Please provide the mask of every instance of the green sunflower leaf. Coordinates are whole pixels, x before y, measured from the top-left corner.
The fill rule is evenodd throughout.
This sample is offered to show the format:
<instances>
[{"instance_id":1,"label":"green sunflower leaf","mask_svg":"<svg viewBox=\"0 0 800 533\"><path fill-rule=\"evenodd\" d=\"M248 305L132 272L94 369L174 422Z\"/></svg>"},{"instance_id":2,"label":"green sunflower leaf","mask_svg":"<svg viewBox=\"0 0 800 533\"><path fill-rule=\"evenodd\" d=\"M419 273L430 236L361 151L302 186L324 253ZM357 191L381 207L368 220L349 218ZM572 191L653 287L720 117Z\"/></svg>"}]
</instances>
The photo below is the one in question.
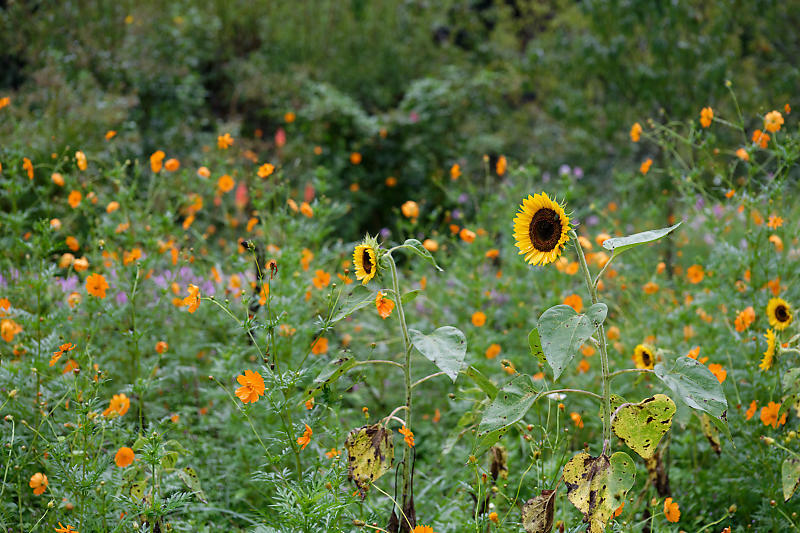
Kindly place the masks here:
<instances>
[{"instance_id":1,"label":"green sunflower leaf","mask_svg":"<svg viewBox=\"0 0 800 533\"><path fill-rule=\"evenodd\" d=\"M446 326L437 329L428 336L417 330L409 329L409 336L414 347L448 376L455 383L458 374L464 366L464 360L466 356L467 344L465 334L453 326Z\"/></svg>"},{"instance_id":2,"label":"green sunflower leaf","mask_svg":"<svg viewBox=\"0 0 800 533\"><path fill-rule=\"evenodd\" d=\"M497 386L488 378L473 366L471 365L461 371L466 375L492 400L496 397L498 390Z\"/></svg>"},{"instance_id":3,"label":"green sunflower leaf","mask_svg":"<svg viewBox=\"0 0 800 533\"><path fill-rule=\"evenodd\" d=\"M540 336L538 329L534 327L531 331L528 336L528 340L530 348L531 354L539 360L543 364L547 362L544 352L542 348Z\"/></svg>"},{"instance_id":4,"label":"green sunflower leaf","mask_svg":"<svg viewBox=\"0 0 800 533\"><path fill-rule=\"evenodd\" d=\"M584 514L584 521L589 523L589 533L603 533L607 522L612 517L615 510L622 504L627 493L634 484L636 468L630 456L623 452L616 452L610 458L605 455L593 457L584 451L575 456L564 466L563 475L568 492L568 500Z\"/></svg>"},{"instance_id":5,"label":"green sunflower leaf","mask_svg":"<svg viewBox=\"0 0 800 533\"><path fill-rule=\"evenodd\" d=\"M356 365L357 361L353 357L345 356L336 359L330 362L319 375L315 378L314 382L310 387L306 389L305 394L304 402L318 395L324 387L337 380L352 367Z\"/></svg>"},{"instance_id":6,"label":"green sunflower leaf","mask_svg":"<svg viewBox=\"0 0 800 533\"><path fill-rule=\"evenodd\" d=\"M787 501L792 497L800 484L800 459L793 457L788 457L783 461L782 468L782 484L784 500Z\"/></svg>"},{"instance_id":7,"label":"green sunflower leaf","mask_svg":"<svg viewBox=\"0 0 800 533\"><path fill-rule=\"evenodd\" d=\"M650 230L623 237L617 237L608 239L603 243L603 247L612 252L612 256L616 256L629 249L642 244L653 242L662 238L680 226L682 222L669 227L655 230Z\"/></svg>"},{"instance_id":8,"label":"green sunflower leaf","mask_svg":"<svg viewBox=\"0 0 800 533\"><path fill-rule=\"evenodd\" d=\"M425 248L421 242L416 239L408 239L400 246L403 248L407 248L413 251L425 259L431 264L439 271L444 271L438 265L435 260L432 254Z\"/></svg>"},{"instance_id":9,"label":"green sunflower leaf","mask_svg":"<svg viewBox=\"0 0 800 533\"><path fill-rule=\"evenodd\" d=\"M337 307L337 311L331 320L331 325L336 323L346 318L355 312L367 306L375 301L377 291L373 291L362 285L356 285L353 289L347 296L344 302Z\"/></svg>"},{"instance_id":10,"label":"green sunflower leaf","mask_svg":"<svg viewBox=\"0 0 800 533\"><path fill-rule=\"evenodd\" d=\"M591 306L585 314L578 314L572 307L565 305L557 305L545 311L540 317L538 323L538 332L541 342L541 346L547 361L554 373L554 380L558 379L561 374L580 348L603 322L606 317L608 309L606 304L598 303Z\"/></svg>"},{"instance_id":11,"label":"green sunflower leaf","mask_svg":"<svg viewBox=\"0 0 800 533\"><path fill-rule=\"evenodd\" d=\"M520 373L498 392L492 403L484 413L479 428L479 436L486 435L494 431L502 429L512 425L524 417L527 412L540 395L541 391L537 389L531 377Z\"/></svg>"},{"instance_id":12,"label":"green sunflower leaf","mask_svg":"<svg viewBox=\"0 0 800 533\"><path fill-rule=\"evenodd\" d=\"M684 356L680 356L669 366L663 363L656 364L654 368L654 374L685 403L692 408L706 413L714 418L714 424L730 438L730 433L727 423L727 414L728 404L721 384L710 370L697 360Z\"/></svg>"},{"instance_id":13,"label":"green sunflower leaf","mask_svg":"<svg viewBox=\"0 0 800 533\"><path fill-rule=\"evenodd\" d=\"M669 431L676 408L675 403L667 396L663 394L658 394L635 404L625 405L619 408L612 423L612 429L631 449L645 459L652 457L663 435Z\"/></svg>"}]
</instances>

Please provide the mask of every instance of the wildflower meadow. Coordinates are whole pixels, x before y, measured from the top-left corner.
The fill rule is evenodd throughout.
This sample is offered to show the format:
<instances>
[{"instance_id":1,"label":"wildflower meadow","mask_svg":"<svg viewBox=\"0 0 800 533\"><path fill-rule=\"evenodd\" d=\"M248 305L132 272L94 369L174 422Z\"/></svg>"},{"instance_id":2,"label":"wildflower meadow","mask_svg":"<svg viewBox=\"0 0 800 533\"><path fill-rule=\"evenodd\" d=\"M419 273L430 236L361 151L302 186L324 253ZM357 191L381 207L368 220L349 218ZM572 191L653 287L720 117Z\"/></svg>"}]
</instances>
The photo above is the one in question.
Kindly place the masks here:
<instances>
[{"instance_id":1,"label":"wildflower meadow","mask_svg":"<svg viewBox=\"0 0 800 533\"><path fill-rule=\"evenodd\" d=\"M727 533L800 531L800 187L799 1L705 2L387 0L30 2L0 1L0 531L11 533L246 532L483 533Z\"/></svg>"}]
</instances>

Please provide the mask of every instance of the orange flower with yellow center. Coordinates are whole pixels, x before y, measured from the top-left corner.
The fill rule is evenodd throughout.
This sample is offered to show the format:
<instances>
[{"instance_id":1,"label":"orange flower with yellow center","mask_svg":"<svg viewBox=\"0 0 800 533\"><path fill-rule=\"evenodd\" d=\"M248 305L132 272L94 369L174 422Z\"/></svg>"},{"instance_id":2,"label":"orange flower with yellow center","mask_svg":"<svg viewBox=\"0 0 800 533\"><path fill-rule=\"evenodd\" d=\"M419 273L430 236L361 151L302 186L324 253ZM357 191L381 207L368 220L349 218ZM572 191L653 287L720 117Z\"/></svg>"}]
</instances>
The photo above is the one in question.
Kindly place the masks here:
<instances>
[{"instance_id":1,"label":"orange flower with yellow center","mask_svg":"<svg viewBox=\"0 0 800 533\"><path fill-rule=\"evenodd\" d=\"M106 297L106 291L109 287L109 286L103 275L96 273L92 273L87 278L85 283L88 294L98 298L103 299Z\"/></svg>"},{"instance_id":2,"label":"orange flower with yellow center","mask_svg":"<svg viewBox=\"0 0 800 533\"><path fill-rule=\"evenodd\" d=\"M265 391L265 385L262 376L258 373L249 370L245 370L244 374L237 377L237 381L241 386L235 392L237 397L244 403L254 403L258 401L259 397L264 395Z\"/></svg>"},{"instance_id":3,"label":"orange flower with yellow center","mask_svg":"<svg viewBox=\"0 0 800 533\"><path fill-rule=\"evenodd\" d=\"M311 428L305 423L305 430L302 436L297 439L297 444L301 446L301 451L310 443L313 432Z\"/></svg>"},{"instance_id":4,"label":"orange flower with yellow center","mask_svg":"<svg viewBox=\"0 0 800 533\"><path fill-rule=\"evenodd\" d=\"M379 315L384 320L390 316L395 306L394 302L391 299L385 298L383 292L379 291L376 297L375 303Z\"/></svg>"},{"instance_id":5,"label":"orange flower with yellow center","mask_svg":"<svg viewBox=\"0 0 800 533\"><path fill-rule=\"evenodd\" d=\"M107 409L102 412L103 416L107 418L112 418L116 416L123 416L128 412L130 405L130 401L126 395L122 393L113 396Z\"/></svg>"}]
</instances>

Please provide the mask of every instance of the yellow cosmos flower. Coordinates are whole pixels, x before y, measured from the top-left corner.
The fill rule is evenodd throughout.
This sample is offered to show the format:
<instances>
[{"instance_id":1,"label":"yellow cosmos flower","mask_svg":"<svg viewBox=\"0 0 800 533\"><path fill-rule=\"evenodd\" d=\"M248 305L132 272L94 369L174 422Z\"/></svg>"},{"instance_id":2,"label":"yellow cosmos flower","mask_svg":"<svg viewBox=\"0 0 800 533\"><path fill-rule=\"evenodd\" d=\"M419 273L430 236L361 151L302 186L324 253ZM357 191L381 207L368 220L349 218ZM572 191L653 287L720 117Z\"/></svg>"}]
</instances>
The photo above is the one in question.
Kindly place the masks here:
<instances>
[{"instance_id":1,"label":"yellow cosmos flower","mask_svg":"<svg viewBox=\"0 0 800 533\"><path fill-rule=\"evenodd\" d=\"M640 344L635 347L634 354L634 360L636 368L643 369L653 369L655 362L654 348L647 344Z\"/></svg>"},{"instance_id":2,"label":"yellow cosmos flower","mask_svg":"<svg viewBox=\"0 0 800 533\"><path fill-rule=\"evenodd\" d=\"M529 264L538 265L544 265L554 262L561 254L565 245L569 238L568 233L571 228L569 219L562 206L549 198L545 192L524 199L514 220L514 235L519 252Z\"/></svg>"},{"instance_id":3,"label":"yellow cosmos flower","mask_svg":"<svg viewBox=\"0 0 800 533\"><path fill-rule=\"evenodd\" d=\"M784 300L780 298L771 298L767 307L767 315L770 325L778 331L782 331L792 323L793 319L791 306Z\"/></svg>"}]
</instances>

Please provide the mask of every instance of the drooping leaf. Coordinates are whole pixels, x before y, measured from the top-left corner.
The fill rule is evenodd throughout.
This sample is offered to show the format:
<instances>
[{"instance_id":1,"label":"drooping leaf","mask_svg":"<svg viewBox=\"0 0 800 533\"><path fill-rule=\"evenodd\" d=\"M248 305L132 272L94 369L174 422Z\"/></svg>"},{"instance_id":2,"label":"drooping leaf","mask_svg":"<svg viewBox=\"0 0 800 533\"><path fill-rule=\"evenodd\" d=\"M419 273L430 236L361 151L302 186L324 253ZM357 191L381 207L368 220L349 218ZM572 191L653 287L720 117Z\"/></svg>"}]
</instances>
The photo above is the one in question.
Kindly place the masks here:
<instances>
[{"instance_id":1,"label":"drooping leaf","mask_svg":"<svg viewBox=\"0 0 800 533\"><path fill-rule=\"evenodd\" d=\"M654 230L650 230L623 237L610 238L603 242L603 247L612 252L612 256L616 256L627 250L636 246L656 241L662 238L681 225L682 221L670 227Z\"/></svg>"},{"instance_id":2,"label":"drooping leaf","mask_svg":"<svg viewBox=\"0 0 800 533\"><path fill-rule=\"evenodd\" d=\"M207 497L203 491L199 478L192 467L186 467L177 471L177 474L184 483L202 503L208 503Z\"/></svg>"},{"instance_id":3,"label":"drooping leaf","mask_svg":"<svg viewBox=\"0 0 800 533\"><path fill-rule=\"evenodd\" d=\"M508 452L505 446L495 445L490 450L490 472L494 481L495 481L500 477L507 480L509 471L508 466Z\"/></svg>"},{"instance_id":4,"label":"drooping leaf","mask_svg":"<svg viewBox=\"0 0 800 533\"><path fill-rule=\"evenodd\" d=\"M496 385L478 370L473 366L471 365L461 371L466 375L492 400L495 398L498 391Z\"/></svg>"},{"instance_id":5,"label":"drooping leaf","mask_svg":"<svg viewBox=\"0 0 800 533\"><path fill-rule=\"evenodd\" d=\"M178 453L174 451L171 451L164 454L161 459L161 465L164 470L170 470L174 468L178 460Z\"/></svg>"},{"instance_id":6,"label":"drooping leaf","mask_svg":"<svg viewBox=\"0 0 800 533\"><path fill-rule=\"evenodd\" d=\"M676 408L675 403L667 396L663 394L658 394L637 404L622 406L618 411L612 423L612 429L629 447L645 459L652 457L663 435L669 431Z\"/></svg>"},{"instance_id":7,"label":"drooping leaf","mask_svg":"<svg viewBox=\"0 0 800 533\"><path fill-rule=\"evenodd\" d=\"M344 301L337 306L337 311L331 319L331 324L334 324L346 318L355 312L375 302L376 292L369 289L362 285L356 285L350 293L346 297Z\"/></svg>"},{"instance_id":8,"label":"drooping leaf","mask_svg":"<svg viewBox=\"0 0 800 533\"><path fill-rule=\"evenodd\" d=\"M690 407L708 414L718 421L714 424L730 436L729 430L727 426L727 411L728 405L721 384L710 370L697 360L682 355L669 365L661 363L655 365L654 372L678 397Z\"/></svg>"},{"instance_id":9,"label":"drooping leaf","mask_svg":"<svg viewBox=\"0 0 800 533\"><path fill-rule=\"evenodd\" d=\"M481 436L509 426L523 418L540 394L530 376L521 373L500 390L492 403L485 411L479 427L479 435Z\"/></svg>"},{"instance_id":10,"label":"drooping leaf","mask_svg":"<svg viewBox=\"0 0 800 533\"><path fill-rule=\"evenodd\" d=\"M404 305L407 304L415 299L422 291L419 289L414 289L402 295L401 301Z\"/></svg>"},{"instance_id":11,"label":"drooping leaf","mask_svg":"<svg viewBox=\"0 0 800 533\"><path fill-rule=\"evenodd\" d=\"M607 314L607 306L601 302L591 306L585 314L578 314L572 307L565 305L557 305L545 311L540 317L538 323L538 332L546 359L554 373L554 381L558 378L580 348L603 322Z\"/></svg>"},{"instance_id":12,"label":"drooping leaf","mask_svg":"<svg viewBox=\"0 0 800 533\"><path fill-rule=\"evenodd\" d=\"M530 499L523 505L522 512L522 521L524 529L528 533L550 533L553 527L556 490L542 490L540 495Z\"/></svg>"},{"instance_id":13,"label":"drooping leaf","mask_svg":"<svg viewBox=\"0 0 800 533\"><path fill-rule=\"evenodd\" d=\"M713 419L703 412L700 417L702 430L711 447L717 455L721 455L721 441L718 429L711 423Z\"/></svg>"},{"instance_id":14,"label":"drooping leaf","mask_svg":"<svg viewBox=\"0 0 800 533\"><path fill-rule=\"evenodd\" d=\"M625 452L616 452L610 458L605 455L593 457L584 451L574 456L564 467L563 474L570 502L584 514L584 521L589 523L589 532L594 533L603 533L607 522L612 517L615 510L622 504L627 493L634 484L636 468L633 461Z\"/></svg>"},{"instance_id":15,"label":"drooping leaf","mask_svg":"<svg viewBox=\"0 0 800 533\"><path fill-rule=\"evenodd\" d=\"M792 497L800 484L800 459L793 457L788 457L783 461L782 468L782 484L784 500L787 501Z\"/></svg>"},{"instance_id":16,"label":"drooping leaf","mask_svg":"<svg viewBox=\"0 0 800 533\"><path fill-rule=\"evenodd\" d=\"M348 476L364 494L371 484L391 469L394 455L393 433L380 424L373 424L356 429L350 432L345 442L345 447L348 453Z\"/></svg>"},{"instance_id":17,"label":"drooping leaf","mask_svg":"<svg viewBox=\"0 0 800 533\"><path fill-rule=\"evenodd\" d=\"M315 379L313 384L305 391L305 401L318 395L324 387L337 380L358 362L353 357L345 356L331 361Z\"/></svg>"},{"instance_id":18,"label":"drooping leaf","mask_svg":"<svg viewBox=\"0 0 800 533\"><path fill-rule=\"evenodd\" d=\"M463 367L467 348L466 338L463 332L453 326L444 326L433 331L429 336L417 330L409 329L409 336L414 347L448 376L454 383Z\"/></svg>"},{"instance_id":19,"label":"drooping leaf","mask_svg":"<svg viewBox=\"0 0 800 533\"><path fill-rule=\"evenodd\" d=\"M409 249L413 251L425 259L431 264L439 271L443 271L438 265L430 252L425 248L421 242L416 239L408 239L403 243L402 247Z\"/></svg>"},{"instance_id":20,"label":"drooping leaf","mask_svg":"<svg viewBox=\"0 0 800 533\"><path fill-rule=\"evenodd\" d=\"M528 338L531 354L539 360L543 364L547 362L544 352L542 348L540 336L538 328L533 328L529 334Z\"/></svg>"}]
</instances>

